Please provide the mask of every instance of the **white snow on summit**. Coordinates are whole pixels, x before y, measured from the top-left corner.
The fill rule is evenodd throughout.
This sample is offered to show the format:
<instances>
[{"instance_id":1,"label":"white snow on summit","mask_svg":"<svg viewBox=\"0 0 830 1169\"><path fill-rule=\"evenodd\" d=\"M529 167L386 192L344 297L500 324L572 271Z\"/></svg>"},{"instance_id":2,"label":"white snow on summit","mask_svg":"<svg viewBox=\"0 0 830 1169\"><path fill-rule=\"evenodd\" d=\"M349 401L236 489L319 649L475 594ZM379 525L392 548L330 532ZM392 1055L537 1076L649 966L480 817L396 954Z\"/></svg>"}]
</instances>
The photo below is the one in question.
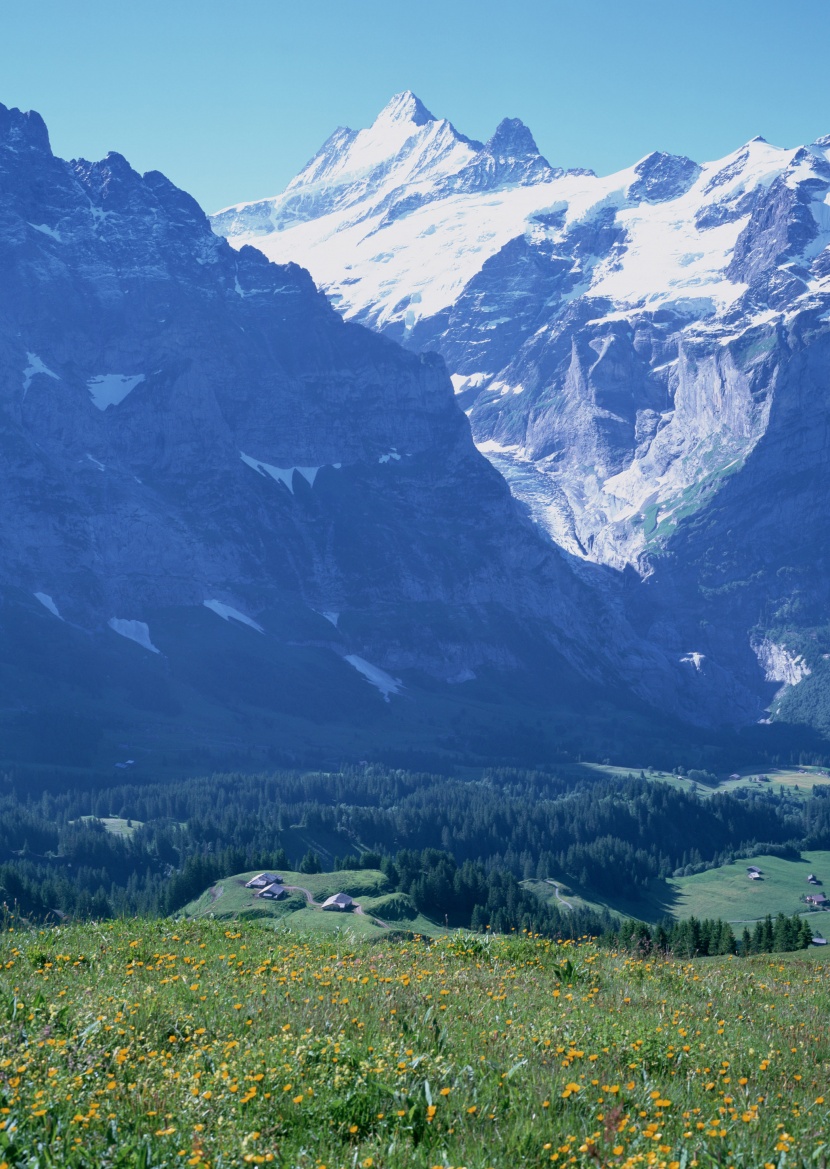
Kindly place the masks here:
<instances>
[{"instance_id":1,"label":"white snow on summit","mask_svg":"<svg viewBox=\"0 0 830 1169\"><path fill-rule=\"evenodd\" d=\"M380 329L398 321L408 328L452 305L483 264L519 235L556 242L579 223L591 228L604 213L615 211L624 239L613 255L586 269L573 294L608 297L624 310L688 300L707 312L728 310L745 288L728 280L724 272L748 215L730 215L714 225L697 226L697 213L713 204L732 208L746 192L768 184L785 171L796 153L756 139L725 158L702 165L688 189L675 197L651 199L642 184L653 156L610 176L552 171L546 181L518 182L494 189L457 189L446 181L457 176L484 148L461 137L448 122L435 119L412 93L397 94L367 130L338 130L280 196L254 204L241 204L213 216L214 227L237 248L250 243L279 264L294 261L306 266L346 317L356 317Z\"/></svg>"},{"instance_id":2,"label":"white snow on summit","mask_svg":"<svg viewBox=\"0 0 830 1169\"><path fill-rule=\"evenodd\" d=\"M404 189L410 196L459 171L475 157L477 144L470 143L445 120L435 119L411 92L395 95L369 128L358 131L339 128L289 185L281 197L236 205L221 211L213 218L224 226L218 231L231 237L248 230L258 238L289 224L318 219L334 203L340 211L351 206L359 218L366 213L366 202L373 203Z\"/></svg>"},{"instance_id":3,"label":"white snow on summit","mask_svg":"<svg viewBox=\"0 0 830 1169\"><path fill-rule=\"evenodd\" d=\"M408 93L396 96L367 130L338 129L281 196L237 206L211 217L215 231L237 248L252 244L274 262L302 264L341 314L411 346L441 351L479 450L497 467L540 525L572 554L620 567L639 564L646 547L664 541L691 508L697 509L740 467L767 426L769 398L746 390L750 375L736 365L731 344L752 328L772 332L786 323L789 301L767 300L757 272L778 268L779 296L830 296L830 262L814 262L830 245L830 136L806 147L780 148L757 137L721 159L703 163L657 151L611 176L553 168L540 156L529 130L516 119L505 119L486 145L469 141ZM291 487L289 474L251 463ZM798 191L787 211L786 189Z\"/></svg>"},{"instance_id":4,"label":"white snow on summit","mask_svg":"<svg viewBox=\"0 0 830 1169\"><path fill-rule=\"evenodd\" d=\"M384 179L386 188L412 181L428 167L431 179L438 174L452 174L471 158L475 151L465 142L460 140L448 122L435 119L410 91L394 96L369 128L355 132L339 130L288 186L287 193L324 184L355 182L393 161L393 170ZM330 143L338 148L332 151Z\"/></svg>"}]
</instances>

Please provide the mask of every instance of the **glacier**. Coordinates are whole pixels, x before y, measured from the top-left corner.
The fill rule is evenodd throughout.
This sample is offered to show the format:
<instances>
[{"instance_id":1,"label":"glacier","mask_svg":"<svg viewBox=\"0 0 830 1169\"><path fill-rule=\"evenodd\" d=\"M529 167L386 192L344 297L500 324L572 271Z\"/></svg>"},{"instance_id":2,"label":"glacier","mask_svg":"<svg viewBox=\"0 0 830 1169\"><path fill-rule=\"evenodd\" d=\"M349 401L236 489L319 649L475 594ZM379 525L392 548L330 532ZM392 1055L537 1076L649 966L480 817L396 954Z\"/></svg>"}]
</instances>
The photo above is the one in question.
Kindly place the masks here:
<instances>
[{"instance_id":1,"label":"glacier","mask_svg":"<svg viewBox=\"0 0 830 1169\"><path fill-rule=\"evenodd\" d=\"M249 244L274 261L304 264L345 318L368 326L416 352L441 354L479 450L506 479L515 498L542 535L578 563L598 565L613 575L584 577L601 590L621 589L619 604L636 629L684 670L689 680L732 703L737 679L757 690L782 681L786 694L808 695L825 683L830 593L824 550L830 542L827 435L830 431L830 134L807 144L782 147L757 136L721 158L702 162L657 150L612 175L559 168L541 155L529 129L516 118L503 119L487 143L471 140L409 92L396 95L367 130L338 129L281 195L224 209L210 218L214 231L240 250ZM804 696L797 718L812 718L817 702Z\"/></svg>"},{"instance_id":2,"label":"glacier","mask_svg":"<svg viewBox=\"0 0 830 1169\"><path fill-rule=\"evenodd\" d=\"M769 401L735 357L748 332L768 337L787 325L794 304L760 302L744 244L764 199L784 187L803 220L803 243L785 263L789 279L798 278L801 309L830 294L830 268L814 262L830 243L830 140L786 150L757 137L727 156L705 164L655 151L624 171L605 176L550 167L521 121L506 119L486 145L469 140L407 92L395 96L367 131L338 130L280 196L224 209L212 217L213 228L238 248L252 244L274 261L303 263L342 313L417 349L437 348L444 356L479 449L492 459L540 525L573 555L648 574L648 555L690 510L698 508L749 455L767 426Z\"/></svg>"}]
</instances>

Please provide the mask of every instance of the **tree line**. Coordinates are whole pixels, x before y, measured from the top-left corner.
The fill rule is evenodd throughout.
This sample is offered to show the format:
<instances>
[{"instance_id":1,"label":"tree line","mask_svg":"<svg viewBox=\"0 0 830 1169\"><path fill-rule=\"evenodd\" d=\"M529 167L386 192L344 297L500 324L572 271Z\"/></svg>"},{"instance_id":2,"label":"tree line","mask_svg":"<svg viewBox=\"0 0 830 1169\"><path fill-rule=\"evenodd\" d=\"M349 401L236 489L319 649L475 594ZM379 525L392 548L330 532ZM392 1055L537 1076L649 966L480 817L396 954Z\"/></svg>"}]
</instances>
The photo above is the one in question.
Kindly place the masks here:
<instances>
[{"instance_id":1,"label":"tree line","mask_svg":"<svg viewBox=\"0 0 830 1169\"><path fill-rule=\"evenodd\" d=\"M0 778L0 892L35 918L174 913L223 875L257 868L378 867L397 874L392 887L407 893L426 914L478 927L565 929L556 906L550 919L531 907L522 879L555 876L601 898L623 892L635 904L654 880L713 866L757 851L793 855L800 848L830 848L830 801L819 786L807 801L768 789L707 794L635 776L610 778L576 768L549 772L494 768L470 779L362 765L333 772L280 771L259 775L227 774L156 783L103 783L89 791L14 773ZM596 916L579 922L581 932L601 932L606 924ZM120 817L119 835L105 829L104 818Z\"/></svg>"},{"instance_id":2,"label":"tree line","mask_svg":"<svg viewBox=\"0 0 830 1169\"><path fill-rule=\"evenodd\" d=\"M656 954L671 954L677 957L718 956L790 952L807 948L812 944L813 930L808 920L795 913L790 917L780 911L774 919L769 915L756 922L752 930L745 926L738 941L730 924L722 919L699 919L694 916L679 920L668 918L653 926L633 919L615 925L601 936L603 944L641 955Z\"/></svg>"}]
</instances>

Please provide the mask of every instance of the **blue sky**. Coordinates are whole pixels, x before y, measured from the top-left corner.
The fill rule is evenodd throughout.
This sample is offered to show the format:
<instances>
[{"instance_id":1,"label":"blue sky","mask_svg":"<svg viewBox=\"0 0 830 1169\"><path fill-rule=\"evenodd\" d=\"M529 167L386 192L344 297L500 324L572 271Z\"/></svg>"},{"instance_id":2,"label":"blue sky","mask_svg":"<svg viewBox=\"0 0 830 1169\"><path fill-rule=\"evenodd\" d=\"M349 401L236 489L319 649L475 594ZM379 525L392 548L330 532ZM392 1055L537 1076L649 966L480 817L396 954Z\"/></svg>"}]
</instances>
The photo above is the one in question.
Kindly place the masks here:
<instances>
[{"instance_id":1,"label":"blue sky","mask_svg":"<svg viewBox=\"0 0 830 1169\"><path fill-rule=\"evenodd\" d=\"M830 132L830 95L823 58L830 39L830 5L818 0L787 5L778 0L423 0L401 5L387 0L223 0L0 0L0 102L39 110L47 120L56 154L100 158L110 149L121 151L138 170L160 169L212 211L228 203L278 193L337 125L366 126L394 92L412 88L435 115L447 117L464 133L484 140L503 116L520 117L530 126L543 153L556 165L592 167L602 174L630 164L654 148L706 159L723 155L758 133L780 145L794 145Z\"/></svg>"}]
</instances>

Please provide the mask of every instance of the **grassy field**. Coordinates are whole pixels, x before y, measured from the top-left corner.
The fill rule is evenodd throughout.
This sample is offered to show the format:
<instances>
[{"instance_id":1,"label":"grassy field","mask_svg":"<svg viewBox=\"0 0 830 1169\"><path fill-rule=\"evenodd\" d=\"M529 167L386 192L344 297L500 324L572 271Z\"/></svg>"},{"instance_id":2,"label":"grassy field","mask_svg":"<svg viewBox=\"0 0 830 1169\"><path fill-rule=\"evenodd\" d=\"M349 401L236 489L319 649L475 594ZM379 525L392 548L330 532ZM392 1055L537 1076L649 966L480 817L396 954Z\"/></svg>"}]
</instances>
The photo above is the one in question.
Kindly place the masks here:
<instances>
[{"instance_id":1,"label":"grassy field","mask_svg":"<svg viewBox=\"0 0 830 1169\"><path fill-rule=\"evenodd\" d=\"M797 794L804 798L810 795L813 785L824 786L830 784L830 775L818 767L806 766L802 768L775 768L747 769L733 773L737 778L721 774L717 785L702 784L659 770L643 772L648 780L665 783L680 790L696 790L703 794L730 792L740 788L749 788L755 790L777 790L782 787L792 794ZM588 763L584 763L580 766L613 778L625 778L631 775L640 776L641 767L625 767ZM758 782L759 776L766 776L770 782Z\"/></svg>"},{"instance_id":2,"label":"grassy field","mask_svg":"<svg viewBox=\"0 0 830 1169\"><path fill-rule=\"evenodd\" d=\"M115 836L128 837L132 835L142 825L141 821L133 820L129 821L120 817L111 816L98 818L91 816L85 816L80 818L82 820L99 820L107 832Z\"/></svg>"},{"instance_id":3,"label":"grassy field","mask_svg":"<svg viewBox=\"0 0 830 1169\"><path fill-rule=\"evenodd\" d=\"M731 922L751 921L763 916L780 912L790 915L799 910L808 911L799 899L806 893L824 891L830 886L830 851L802 852L802 860L792 861L770 856L759 856L690 876L671 880L668 884L676 890L677 896L673 910L677 916L720 917ZM811 922L819 933L826 934L830 926L830 912L818 911L811 914ZM748 879L746 869L748 864L757 865L763 872L763 879L755 882ZM816 889L806 883L806 878L811 872L826 883Z\"/></svg>"},{"instance_id":4,"label":"grassy field","mask_svg":"<svg viewBox=\"0 0 830 1169\"><path fill-rule=\"evenodd\" d=\"M381 936L391 929L435 936L446 931L418 913L407 894L391 893L388 880L380 870L343 870L331 873L305 874L281 870L285 886L308 890L317 905L336 892L344 892L356 899L364 914L326 911L310 905L303 893L293 893L283 901L271 901L254 897L254 891L245 888L246 882L256 875L256 871L238 874L221 880L180 911L186 918L210 918L223 921L273 919L273 924L298 933L327 935L345 931L356 938Z\"/></svg>"},{"instance_id":5,"label":"grassy field","mask_svg":"<svg viewBox=\"0 0 830 1169\"><path fill-rule=\"evenodd\" d=\"M123 922L1 934L0 957L5 974L0 1027L0 1164L85 1169L224 1169L253 1163L307 1169L419 1169L433 1166L475 1169L555 1166L693 1169L820 1166L829 1154L830 967L817 953L687 962L635 959L585 945L455 934L434 943L282 936L258 923L201 922Z\"/></svg>"},{"instance_id":6,"label":"grassy field","mask_svg":"<svg viewBox=\"0 0 830 1169\"><path fill-rule=\"evenodd\" d=\"M631 915L606 903L592 899L584 894L576 892L572 884L548 878L544 880L538 879L528 879L521 882L522 886L531 891L542 900L559 909L587 909L597 912L607 909L614 916L620 919Z\"/></svg>"},{"instance_id":7,"label":"grassy field","mask_svg":"<svg viewBox=\"0 0 830 1169\"><path fill-rule=\"evenodd\" d=\"M735 924L750 923L769 914L783 913L789 916L796 912L808 913L816 936L830 936L830 911L810 911L800 898L806 893L825 891L830 897L830 851L804 851L797 862L767 855L753 857L693 875L654 882L646 895L638 899L627 898L623 889L617 897L604 901L595 899L569 882L526 880L523 885L551 904L563 906L563 898L575 908L608 909L614 916L635 918L654 923L667 915L678 917L721 918ZM750 881L746 871L749 864L763 869L763 881ZM825 884L817 887L808 885L806 879L811 872ZM557 900L554 884L560 885L560 896Z\"/></svg>"}]
</instances>

